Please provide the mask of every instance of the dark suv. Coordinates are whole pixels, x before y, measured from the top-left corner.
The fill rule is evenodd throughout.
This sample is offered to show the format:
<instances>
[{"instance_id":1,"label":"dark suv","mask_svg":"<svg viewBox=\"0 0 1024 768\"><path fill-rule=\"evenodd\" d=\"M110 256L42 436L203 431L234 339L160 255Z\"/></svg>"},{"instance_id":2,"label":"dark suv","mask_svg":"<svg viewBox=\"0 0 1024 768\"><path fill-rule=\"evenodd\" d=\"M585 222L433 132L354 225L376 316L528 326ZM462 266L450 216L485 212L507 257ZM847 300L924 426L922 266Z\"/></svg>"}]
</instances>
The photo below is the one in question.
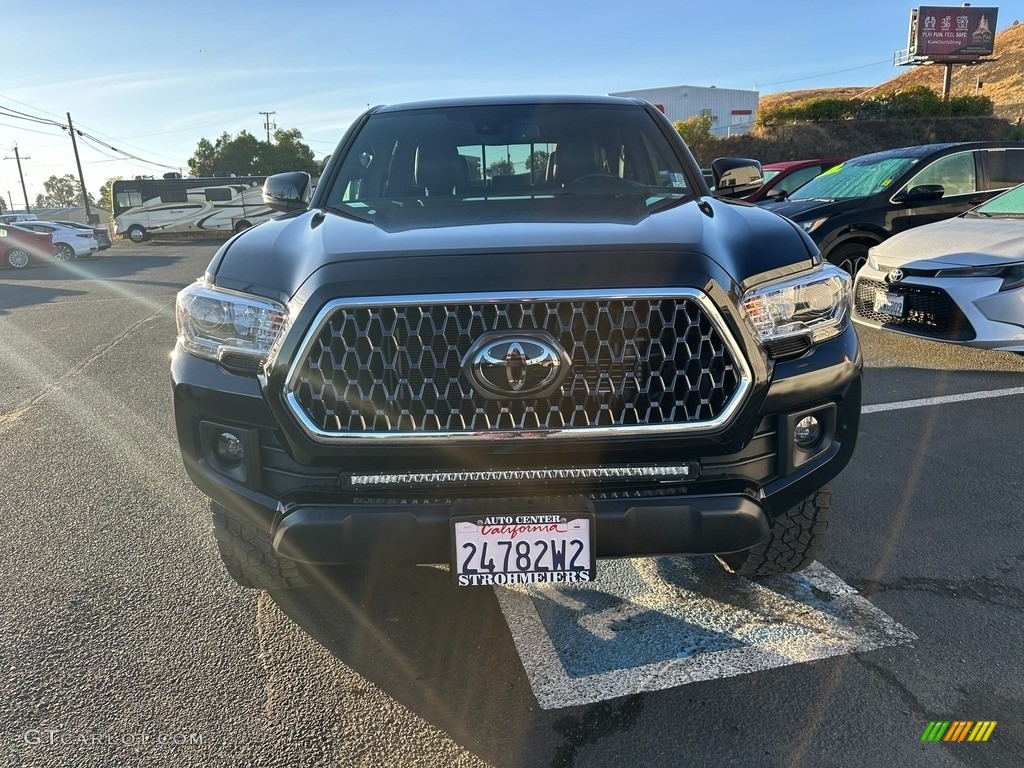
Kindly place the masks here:
<instances>
[{"instance_id":1,"label":"dark suv","mask_svg":"<svg viewBox=\"0 0 1024 768\"><path fill-rule=\"evenodd\" d=\"M976 142L926 145L889 150L857 157L823 173L795 191L784 202L762 203L763 207L796 221L812 237L826 259L854 275L866 261L869 249L892 235L914 227L955 216L1024 181L1024 142Z\"/></svg>"},{"instance_id":2,"label":"dark suv","mask_svg":"<svg viewBox=\"0 0 1024 768\"><path fill-rule=\"evenodd\" d=\"M177 295L178 340L171 367L177 434L188 475L211 498L215 536L228 571L243 586L278 587L305 584L304 563L448 563L459 585L584 581L595 578L595 557L679 553L715 554L735 574L767 576L808 566L823 541L830 502L828 483L847 463L854 448L861 403L861 355L850 317L850 278L821 257L798 225L758 208L712 198L693 157L663 113L641 100L605 97L533 97L416 103L370 109L349 128L310 198L308 174L270 176L263 191L268 203L293 212L233 237L214 256L204 277ZM734 158L715 161L716 187L739 197L760 180L756 163Z\"/></svg>"}]
</instances>

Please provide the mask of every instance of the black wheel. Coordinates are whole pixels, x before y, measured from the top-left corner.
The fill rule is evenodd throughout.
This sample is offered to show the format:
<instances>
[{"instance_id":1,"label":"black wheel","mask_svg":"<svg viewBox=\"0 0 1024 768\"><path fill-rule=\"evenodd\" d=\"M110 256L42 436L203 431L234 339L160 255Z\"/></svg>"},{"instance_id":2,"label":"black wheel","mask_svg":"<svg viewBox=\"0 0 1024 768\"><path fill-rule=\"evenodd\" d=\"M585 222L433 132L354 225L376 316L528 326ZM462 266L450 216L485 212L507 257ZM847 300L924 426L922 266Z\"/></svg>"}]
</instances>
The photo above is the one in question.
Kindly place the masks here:
<instances>
[{"instance_id":1,"label":"black wheel","mask_svg":"<svg viewBox=\"0 0 1024 768\"><path fill-rule=\"evenodd\" d=\"M718 559L727 570L739 576L767 576L794 572L804 569L813 562L824 540L827 528L831 497L830 487L826 486L774 520L768 539L752 549L737 553L719 555Z\"/></svg>"},{"instance_id":2,"label":"black wheel","mask_svg":"<svg viewBox=\"0 0 1024 768\"><path fill-rule=\"evenodd\" d=\"M853 276L863 267L867 260L868 256L868 246L856 243L847 243L836 248L828 255L828 260Z\"/></svg>"},{"instance_id":3,"label":"black wheel","mask_svg":"<svg viewBox=\"0 0 1024 768\"><path fill-rule=\"evenodd\" d=\"M133 225L128 229L127 234L130 240L135 243L141 243L148 239L148 236L144 228L138 225Z\"/></svg>"},{"instance_id":4,"label":"black wheel","mask_svg":"<svg viewBox=\"0 0 1024 768\"><path fill-rule=\"evenodd\" d=\"M75 253L72 247L66 243L58 243L56 246L56 250L55 259L59 261L72 261L75 257Z\"/></svg>"},{"instance_id":5,"label":"black wheel","mask_svg":"<svg viewBox=\"0 0 1024 768\"><path fill-rule=\"evenodd\" d=\"M7 251L5 258L8 265L13 268L18 269L24 268L30 263L30 257L27 251L21 248L13 248Z\"/></svg>"},{"instance_id":6,"label":"black wheel","mask_svg":"<svg viewBox=\"0 0 1024 768\"><path fill-rule=\"evenodd\" d=\"M221 558L229 575L241 586L262 589L290 589L306 587L310 584L300 571L297 563L286 558L279 558L273 548L269 533L240 518L221 505L211 501L211 512L215 536Z\"/></svg>"},{"instance_id":7,"label":"black wheel","mask_svg":"<svg viewBox=\"0 0 1024 768\"><path fill-rule=\"evenodd\" d=\"M240 221L235 225L234 232L237 233L244 231L252 226L249 221L244 220Z\"/></svg>"}]
</instances>

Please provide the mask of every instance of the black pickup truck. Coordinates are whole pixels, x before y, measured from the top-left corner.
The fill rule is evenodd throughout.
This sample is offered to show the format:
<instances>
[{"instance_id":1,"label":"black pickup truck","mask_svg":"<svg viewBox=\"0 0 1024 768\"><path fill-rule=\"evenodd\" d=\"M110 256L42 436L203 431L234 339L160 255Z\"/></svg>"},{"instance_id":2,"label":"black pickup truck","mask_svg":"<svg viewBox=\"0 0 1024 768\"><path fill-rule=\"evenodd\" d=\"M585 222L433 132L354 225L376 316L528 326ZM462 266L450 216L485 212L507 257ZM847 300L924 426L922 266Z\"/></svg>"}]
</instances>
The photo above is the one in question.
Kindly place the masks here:
<instances>
[{"instance_id":1,"label":"black pickup truck","mask_svg":"<svg viewBox=\"0 0 1024 768\"><path fill-rule=\"evenodd\" d=\"M589 581L597 578L597 558L675 553L714 555L734 574L756 576L795 571L812 562L824 538L830 500L828 483L848 463L856 441L861 399L861 355L850 317L850 277L826 262L801 227L771 212L726 199L755 189L761 172L757 162L729 157L714 162L715 197L679 135L659 110L640 100L608 97L531 97L437 101L372 108L351 125L312 194L306 174L280 174L265 181L264 200L287 214L236 235L217 252L203 277L177 296L178 337L171 368L177 434L188 474L210 498L216 541L231 577L246 586L275 588L307 584L306 564L449 563L455 585Z\"/></svg>"}]
</instances>

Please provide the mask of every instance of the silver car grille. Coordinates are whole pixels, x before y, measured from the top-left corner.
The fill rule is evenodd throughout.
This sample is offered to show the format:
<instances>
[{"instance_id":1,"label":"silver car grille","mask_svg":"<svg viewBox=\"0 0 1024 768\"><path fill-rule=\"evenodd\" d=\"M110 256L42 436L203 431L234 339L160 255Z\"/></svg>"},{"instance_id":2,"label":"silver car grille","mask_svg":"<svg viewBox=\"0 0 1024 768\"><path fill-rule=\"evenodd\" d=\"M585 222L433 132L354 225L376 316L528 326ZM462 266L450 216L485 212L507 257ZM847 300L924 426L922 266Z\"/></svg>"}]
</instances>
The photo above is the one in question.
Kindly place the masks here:
<instances>
[{"instance_id":1,"label":"silver car grille","mask_svg":"<svg viewBox=\"0 0 1024 768\"><path fill-rule=\"evenodd\" d=\"M493 294L336 300L325 305L303 339L286 379L286 401L299 421L312 438L325 442L376 439L427 442L439 439L499 439L667 433L718 429L729 420L744 399L752 378L747 363L711 301L702 291L634 289L611 295L607 292L545 293L513 298ZM477 393L461 368L469 350L481 334L504 331L544 331L560 343L571 359L571 368L558 389L544 397L486 398Z\"/></svg>"}]
</instances>

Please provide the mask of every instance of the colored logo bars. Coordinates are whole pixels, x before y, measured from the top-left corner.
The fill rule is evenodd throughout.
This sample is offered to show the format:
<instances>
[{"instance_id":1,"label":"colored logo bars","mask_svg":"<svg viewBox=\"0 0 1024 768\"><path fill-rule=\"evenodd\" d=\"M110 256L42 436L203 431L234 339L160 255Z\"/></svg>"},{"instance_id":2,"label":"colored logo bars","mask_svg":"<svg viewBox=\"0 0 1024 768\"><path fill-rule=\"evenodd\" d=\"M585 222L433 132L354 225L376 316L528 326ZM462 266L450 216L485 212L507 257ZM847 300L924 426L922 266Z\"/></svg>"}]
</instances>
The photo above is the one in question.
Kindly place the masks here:
<instances>
[{"instance_id":1,"label":"colored logo bars","mask_svg":"<svg viewBox=\"0 0 1024 768\"><path fill-rule=\"evenodd\" d=\"M931 721L926 728L920 739L923 742L936 742L940 741L951 742L977 742L988 741L998 721Z\"/></svg>"}]
</instances>

